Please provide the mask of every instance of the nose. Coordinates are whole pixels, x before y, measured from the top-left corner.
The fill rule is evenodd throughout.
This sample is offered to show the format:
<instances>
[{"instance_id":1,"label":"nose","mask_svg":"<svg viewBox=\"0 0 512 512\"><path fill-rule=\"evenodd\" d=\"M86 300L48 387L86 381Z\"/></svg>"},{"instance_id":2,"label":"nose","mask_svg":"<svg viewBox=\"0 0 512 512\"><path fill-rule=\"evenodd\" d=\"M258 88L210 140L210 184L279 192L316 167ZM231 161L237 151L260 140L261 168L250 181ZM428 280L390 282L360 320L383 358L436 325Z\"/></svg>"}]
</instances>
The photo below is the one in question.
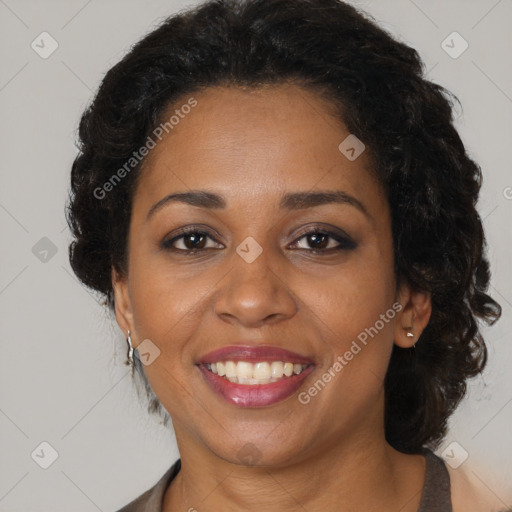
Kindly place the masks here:
<instances>
[{"instance_id":1,"label":"nose","mask_svg":"<svg viewBox=\"0 0 512 512\"><path fill-rule=\"evenodd\" d=\"M236 323L245 327L259 327L291 318L297 312L298 304L291 289L286 281L285 273L279 270L277 265L271 265L272 256L269 250L265 250L253 261L249 263L235 253L233 257L231 270L221 282L221 287L215 295L215 313L226 322Z\"/></svg>"}]
</instances>

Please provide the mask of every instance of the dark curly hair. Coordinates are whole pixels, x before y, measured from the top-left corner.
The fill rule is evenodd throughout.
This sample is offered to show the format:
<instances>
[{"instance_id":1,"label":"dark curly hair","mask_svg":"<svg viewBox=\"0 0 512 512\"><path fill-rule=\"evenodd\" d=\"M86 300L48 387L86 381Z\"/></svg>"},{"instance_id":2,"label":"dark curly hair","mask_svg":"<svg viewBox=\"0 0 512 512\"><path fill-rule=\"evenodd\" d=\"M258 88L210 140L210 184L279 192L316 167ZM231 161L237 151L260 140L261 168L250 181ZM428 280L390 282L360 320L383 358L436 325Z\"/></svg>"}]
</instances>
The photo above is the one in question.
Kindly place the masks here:
<instances>
[{"instance_id":1,"label":"dark curly hair","mask_svg":"<svg viewBox=\"0 0 512 512\"><path fill-rule=\"evenodd\" d=\"M425 78L424 65L415 50L393 38L365 14L338 0L211 0L166 19L160 26L132 47L131 51L106 74L94 99L81 118L79 129L80 151L73 164L67 218L74 237L69 249L71 267L82 282L105 296L105 303L114 308L111 268L126 276L127 264L127 238L133 196L144 159L107 194L98 192L144 143L169 110L192 92L220 85L258 87L270 84L292 83L312 90L328 100L348 129L366 144L374 164L373 171L386 192L391 210L396 283L407 282L414 289L431 293L432 315L415 348L407 350L394 346L385 382L385 426L387 442L404 453L419 453L424 444L436 448L446 432L448 418L466 392L466 379L479 373L486 364L487 350L477 322L480 318L492 325L501 315L501 306L486 294L490 278L482 222L475 208L481 184L481 169L467 154L453 123L454 94ZM137 363L151 400L149 411L163 410Z\"/></svg>"}]
</instances>

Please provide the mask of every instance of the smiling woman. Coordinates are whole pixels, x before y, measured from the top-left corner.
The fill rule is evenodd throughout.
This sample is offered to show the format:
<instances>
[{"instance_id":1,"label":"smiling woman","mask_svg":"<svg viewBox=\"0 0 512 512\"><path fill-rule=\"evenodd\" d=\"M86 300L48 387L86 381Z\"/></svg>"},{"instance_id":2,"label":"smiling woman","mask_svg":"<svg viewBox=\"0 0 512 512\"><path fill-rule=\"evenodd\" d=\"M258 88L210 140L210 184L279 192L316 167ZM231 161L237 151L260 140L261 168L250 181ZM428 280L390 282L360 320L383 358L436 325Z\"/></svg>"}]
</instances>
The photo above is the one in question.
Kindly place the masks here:
<instances>
[{"instance_id":1,"label":"smiling woman","mask_svg":"<svg viewBox=\"0 0 512 512\"><path fill-rule=\"evenodd\" d=\"M475 208L481 183L481 170L469 157L453 125L451 95L441 87L426 80L416 51L397 41L348 4L335 0L216 0L167 19L109 71L80 124L81 151L73 164L68 219L75 238L70 247L70 265L84 284L104 294L128 340L130 360L150 399L149 410L172 420L181 457L153 487L122 510L129 511L340 510L404 512L497 510L432 453L445 435L447 420L465 393L467 379L481 372L486 362L486 349L476 319L493 323L500 315L500 306L486 294L490 278L481 220ZM119 177L120 170L144 146L144 156ZM171 124L179 106L194 104ZM145 142L158 132L158 141L148 149ZM108 192L104 187L115 175L117 180Z\"/></svg>"}]
</instances>

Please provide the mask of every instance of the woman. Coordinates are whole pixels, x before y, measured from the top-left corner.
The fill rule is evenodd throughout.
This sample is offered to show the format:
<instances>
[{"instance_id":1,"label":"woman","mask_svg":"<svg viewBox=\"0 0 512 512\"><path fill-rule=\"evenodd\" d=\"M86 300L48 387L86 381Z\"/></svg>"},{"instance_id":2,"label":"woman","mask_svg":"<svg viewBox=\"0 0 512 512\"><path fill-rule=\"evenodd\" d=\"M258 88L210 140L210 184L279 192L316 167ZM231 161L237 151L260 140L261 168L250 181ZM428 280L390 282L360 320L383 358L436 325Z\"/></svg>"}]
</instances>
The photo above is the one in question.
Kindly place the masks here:
<instances>
[{"instance_id":1,"label":"woman","mask_svg":"<svg viewBox=\"0 0 512 512\"><path fill-rule=\"evenodd\" d=\"M151 400L149 410L172 420L181 457L152 488L121 510L128 511L341 510L422 512L496 510L432 453L446 434L446 422L465 393L467 378L478 374L486 363L486 349L476 319L492 323L500 317L500 306L486 293L490 277L482 224L475 207L481 182L480 168L469 157L453 125L449 92L425 79L418 53L386 33L354 8L336 0L218 0L172 17L134 46L128 55L109 71L80 124L81 151L73 165L68 219L75 238L69 249L74 272L88 286L104 294L128 340L129 357Z\"/></svg>"}]
</instances>

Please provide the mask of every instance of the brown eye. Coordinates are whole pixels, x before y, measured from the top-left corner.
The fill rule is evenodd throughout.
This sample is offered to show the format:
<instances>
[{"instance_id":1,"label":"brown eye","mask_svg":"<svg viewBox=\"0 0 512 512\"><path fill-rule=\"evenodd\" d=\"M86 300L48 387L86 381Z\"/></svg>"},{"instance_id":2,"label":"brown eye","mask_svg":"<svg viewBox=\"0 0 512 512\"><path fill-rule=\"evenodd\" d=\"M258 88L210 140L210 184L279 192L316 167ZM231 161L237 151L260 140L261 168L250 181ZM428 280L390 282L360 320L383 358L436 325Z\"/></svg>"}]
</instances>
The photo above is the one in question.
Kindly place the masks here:
<instances>
[{"instance_id":1,"label":"brown eye","mask_svg":"<svg viewBox=\"0 0 512 512\"><path fill-rule=\"evenodd\" d=\"M217 248L218 244L214 243L213 246L207 246L208 239L213 240L207 232L194 229L181 231L181 234L163 242L162 245L163 248L177 252L188 253L200 251L212 248Z\"/></svg>"},{"instance_id":2,"label":"brown eye","mask_svg":"<svg viewBox=\"0 0 512 512\"><path fill-rule=\"evenodd\" d=\"M326 249L328 245L330 236L322 233L314 233L306 235L307 243L311 245L315 249Z\"/></svg>"},{"instance_id":3,"label":"brown eye","mask_svg":"<svg viewBox=\"0 0 512 512\"><path fill-rule=\"evenodd\" d=\"M206 237L204 234L196 233L190 233L181 237L184 246L189 250L200 249L204 248L206 239Z\"/></svg>"},{"instance_id":4,"label":"brown eye","mask_svg":"<svg viewBox=\"0 0 512 512\"><path fill-rule=\"evenodd\" d=\"M317 229L308 232L299 237L294 244L295 248L306 250L316 253L316 252L320 253L324 252L329 253L333 251L344 250L352 250L356 248L356 244L347 236L343 236L339 234L328 231L322 231ZM305 240L304 244L308 247L297 247L301 240Z\"/></svg>"}]
</instances>

